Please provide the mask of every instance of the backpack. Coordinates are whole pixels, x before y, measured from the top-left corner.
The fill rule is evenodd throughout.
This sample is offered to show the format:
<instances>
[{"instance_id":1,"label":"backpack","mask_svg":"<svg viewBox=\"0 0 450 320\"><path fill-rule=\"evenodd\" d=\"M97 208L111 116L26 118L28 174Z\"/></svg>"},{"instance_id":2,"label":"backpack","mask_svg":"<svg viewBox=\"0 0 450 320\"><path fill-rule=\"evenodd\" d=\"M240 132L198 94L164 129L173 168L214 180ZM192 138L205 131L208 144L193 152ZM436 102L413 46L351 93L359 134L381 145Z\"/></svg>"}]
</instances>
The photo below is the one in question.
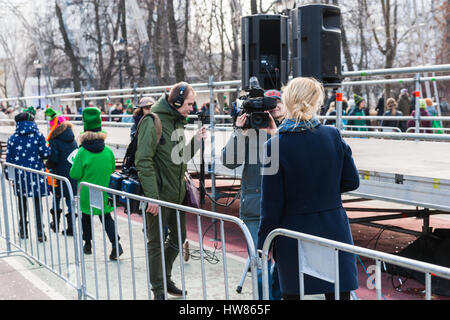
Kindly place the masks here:
<instances>
[{"instance_id":1,"label":"backpack","mask_svg":"<svg viewBox=\"0 0 450 320\"><path fill-rule=\"evenodd\" d=\"M162 138L162 126L161 121L157 115L153 113L150 113L142 118L139 123L135 134L131 142L128 146L126 152L122 165L122 171L119 173L113 173L110 178L109 188L112 189L138 195L143 195L142 187L139 181L137 170L135 166L135 158L138 142L138 134L141 123L147 116L151 116L154 121L158 145ZM129 206L130 213L135 214L142 214L140 203L139 201L132 199L128 199L125 197L118 196L116 205L125 207L125 213L128 213L128 204ZM113 195L109 193L109 203L113 205Z\"/></svg>"},{"instance_id":2,"label":"backpack","mask_svg":"<svg viewBox=\"0 0 450 320\"><path fill-rule=\"evenodd\" d=\"M136 173L135 162L135 154L137 150L139 129L143 121L146 117L151 116L154 121L157 138L157 143L158 145L162 137L162 126L160 118L154 113L149 114L144 116L140 121L137 127L136 133L134 135L132 141L127 148L125 156L123 160L122 167L122 171L124 172L133 174Z\"/></svg>"}]
</instances>

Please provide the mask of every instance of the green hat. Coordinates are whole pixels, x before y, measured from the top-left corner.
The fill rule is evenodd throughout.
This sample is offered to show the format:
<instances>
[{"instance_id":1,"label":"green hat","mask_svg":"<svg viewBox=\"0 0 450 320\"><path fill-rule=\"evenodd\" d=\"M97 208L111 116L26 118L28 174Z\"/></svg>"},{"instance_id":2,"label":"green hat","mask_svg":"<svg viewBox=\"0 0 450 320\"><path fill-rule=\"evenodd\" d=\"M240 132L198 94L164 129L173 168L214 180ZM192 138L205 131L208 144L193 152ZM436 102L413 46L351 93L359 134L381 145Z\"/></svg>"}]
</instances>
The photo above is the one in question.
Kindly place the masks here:
<instances>
[{"instance_id":1,"label":"green hat","mask_svg":"<svg viewBox=\"0 0 450 320\"><path fill-rule=\"evenodd\" d=\"M102 127L101 112L99 108L95 107L88 107L83 110L82 116L84 127L84 131L89 131L98 132L102 131Z\"/></svg>"},{"instance_id":2,"label":"green hat","mask_svg":"<svg viewBox=\"0 0 450 320\"><path fill-rule=\"evenodd\" d=\"M420 99L419 102L419 108L422 109L426 109L427 105L426 107L426 103L425 99Z\"/></svg>"},{"instance_id":3,"label":"green hat","mask_svg":"<svg viewBox=\"0 0 450 320\"><path fill-rule=\"evenodd\" d=\"M355 105L359 106L358 105L363 101L365 101L363 100L365 99L360 96L356 94L354 94L354 97Z\"/></svg>"},{"instance_id":4,"label":"green hat","mask_svg":"<svg viewBox=\"0 0 450 320\"><path fill-rule=\"evenodd\" d=\"M24 108L23 107L22 112L24 112L32 114L34 117L36 114L36 109L35 111L34 107L30 106L32 107Z\"/></svg>"},{"instance_id":5,"label":"green hat","mask_svg":"<svg viewBox=\"0 0 450 320\"><path fill-rule=\"evenodd\" d=\"M56 111L49 107L45 110L45 116L47 116L49 121L53 120L56 117L60 115L61 115L61 113Z\"/></svg>"}]
</instances>

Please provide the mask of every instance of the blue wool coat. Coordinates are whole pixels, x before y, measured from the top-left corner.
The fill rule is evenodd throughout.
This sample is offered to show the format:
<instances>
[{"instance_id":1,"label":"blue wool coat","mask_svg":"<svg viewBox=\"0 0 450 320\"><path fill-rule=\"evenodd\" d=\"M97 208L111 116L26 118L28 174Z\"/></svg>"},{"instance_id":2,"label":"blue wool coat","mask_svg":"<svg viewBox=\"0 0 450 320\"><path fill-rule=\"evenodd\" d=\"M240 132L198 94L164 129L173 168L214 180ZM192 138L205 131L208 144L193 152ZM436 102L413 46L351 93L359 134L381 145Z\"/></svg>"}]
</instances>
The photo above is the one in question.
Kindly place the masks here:
<instances>
[{"instance_id":1,"label":"blue wool coat","mask_svg":"<svg viewBox=\"0 0 450 320\"><path fill-rule=\"evenodd\" d=\"M65 177L69 180L74 197L77 193L77 181L71 178L69 174L72 165L68 160L69 155L78 148L72 128L72 125L65 121L57 127L50 137L49 144L51 151L50 155L45 166L50 169L51 173L57 175ZM63 196L68 199L70 196L69 192L65 183L63 183ZM60 186L55 188L55 196L60 198L61 194ZM51 187L50 192L54 191Z\"/></svg>"},{"instance_id":2,"label":"blue wool coat","mask_svg":"<svg viewBox=\"0 0 450 320\"><path fill-rule=\"evenodd\" d=\"M10 163L40 171L44 171L44 165L43 161L49 157L50 151L46 144L45 138L39 130L35 122L31 121L21 121L16 123L16 129L13 135L8 138L6 161ZM8 177L15 182L15 194L30 197L47 196L48 192L47 182L44 176L29 173L19 172L20 170L9 168L9 172L15 171L15 177Z\"/></svg>"},{"instance_id":3,"label":"blue wool coat","mask_svg":"<svg viewBox=\"0 0 450 320\"><path fill-rule=\"evenodd\" d=\"M351 149L341 137L339 131L332 127L319 125L314 128L298 132L290 132L280 129L279 135L275 136L266 143L267 152L271 156L275 151L276 143L279 143L279 171L273 175L263 175L262 183L261 214L257 248L261 249L268 234L276 228L283 228L349 244L353 244L351 232L346 212L342 206L341 193L357 189L359 185L359 175L353 160ZM278 266L282 294L299 294L298 260L297 253L297 241L286 237L276 237L273 249L274 258ZM342 292L358 289L358 281L355 255L347 253L339 252L340 290ZM305 294L334 293L334 284L305 275Z\"/></svg>"}]
</instances>

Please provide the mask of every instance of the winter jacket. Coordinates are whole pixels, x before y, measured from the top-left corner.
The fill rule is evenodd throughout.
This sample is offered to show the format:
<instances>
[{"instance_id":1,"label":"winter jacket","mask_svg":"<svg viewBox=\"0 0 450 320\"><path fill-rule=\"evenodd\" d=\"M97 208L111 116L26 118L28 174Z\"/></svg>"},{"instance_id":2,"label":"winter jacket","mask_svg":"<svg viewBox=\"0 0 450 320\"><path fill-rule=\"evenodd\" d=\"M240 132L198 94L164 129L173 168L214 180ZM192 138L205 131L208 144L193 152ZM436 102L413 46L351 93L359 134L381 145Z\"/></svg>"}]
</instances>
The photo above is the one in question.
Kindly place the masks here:
<instances>
[{"instance_id":1,"label":"winter jacket","mask_svg":"<svg viewBox=\"0 0 450 320\"><path fill-rule=\"evenodd\" d=\"M432 126L432 121L428 120L420 120L419 125L420 128L431 128ZM426 109L422 109L421 107L420 112L420 116L423 117L430 117L430 115L427 111ZM407 123L407 128L415 127L415 120L409 120ZM430 130L419 130L420 133L431 133L434 131ZM411 114L412 117L415 117L415 110L413 110Z\"/></svg>"},{"instance_id":2,"label":"winter jacket","mask_svg":"<svg viewBox=\"0 0 450 320\"><path fill-rule=\"evenodd\" d=\"M49 144L51 151L51 153L45 165L50 171L53 174L68 178L72 188L73 196L77 195L77 182L73 179L70 178L70 170L72 165L68 160L69 155L77 149L77 145L74 134L72 130L72 124L66 120L58 126L51 134L48 139ZM68 199L70 196L65 183L63 183L63 196ZM55 189L55 196L60 197L61 195L60 184Z\"/></svg>"},{"instance_id":3,"label":"winter jacket","mask_svg":"<svg viewBox=\"0 0 450 320\"><path fill-rule=\"evenodd\" d=\"M381 126L388 127L395 127L401 129L401 131L405 132L406 131L405 128L406 126L404 121L394 120L382 120L381 122ZM385 116L392 116L392 110L388 110L384 115ZM399 116L399 117L403 116L403 113L402 112L397 110L395 116Z\"/></svg>"},{"instance_id":4,"label":"winter jacket","mask_svg":"<svg viewBox=\"0 0 450 320\"><path fill-rule=\"evenodd\" d=\"M39 130L35 122L31 121L19 121L16 125L16 131L8 138L6 161L12 164L40 171L44 171L44 165L43 161L49 157L50 151L46 144L45 138ZM11 180L14 179L15 194L32 197L47 196L49 189L45 177L31 173L21 174L19 179L19 170L13 168L9 168L10 172L15 171L15 177L9 177ZM27 177L25 181L25 174Z\"/></svg>"},{"instance_id":5,"label":"winter jacket","mask_svg":"<svg viewBox=\"0 0 450 320\"><path fill-rule=\"evenodd\" d=\"M105 145L106 133L100 132L91 132L87 131L80 136L79 141L81 145L73 161L73 165L70 171L70 177L78 181L78 185L82 182L86 182L105 187L109 187L110 178L111 174L115 172L115 158L113 152L109 147ZM81 210L83 214L91 214L89 191L88 187L83 187L80 194ZM110 213L114 209L108 205L108 196L106 192L103 192L103 208L105 213ZM101 215L101 209L96 208L92 208L93 215ZM101 203L92 203L101 208Z\"/></svg>"},{"instance_id":6,"label":"winter jacket","mask_svg":"<svg viewBox=\"0 0 450 320\"><path fill-rule=\"evenodd\" d=\"M342 204L341 194L359 188L359 175L353 159L351 150L336 128L321 125L318 123L314 128L304 130L286 129L282 123L278 134L266 143L267 152L270 157L274 145L279 145L279 169L277 174L262 176L261 216L257 248L261 249L268 234L275 229L283 228L349 244L353 244L348 218ZM297 241L286 237L278 237L274 239L273 255L278 267L282 294L299 294L298 250ZM355 255L340 251L339 256L340 290L342 292L358 289L358 276ZM305 275L305 294L317 294L334 292L334 284Z\"/></svg>"},{"instance_id":7,"label":"winter jacket","mask_svg":"<svg viewBox=\"0 0 450 320\"><path fill-rule=\"evenodd\" d=\"M402 93L399 97L398 101L397 102L398 106L398 110L404 115L408 115L412 112L410 112L411 101L410 97L408 93Z\"/></svg>"},{"instance_id":8,"label":"winter jacket","mask_svg":"<svg viewBox=\"0 0 450 320\"><path fill-rule=\"evenodd\" d=\"M184 201L186 190L184 177L187 170L187 163L200 148L201 143L194 143L194 137L189 144L185 147L184 126L188 123L173 106L170 106L165 94L152 106L152 111L160 118L162 127L162 135L158 144L157 139L157 135L153 118L148 116L141 122L138 134L138 143L135 158L135 164L145 197L180 204ZM174 156L172 159L172 152Z\"/></svg>"},{"instance_id":9,"label":"winter jacket","mask_svg":"<svg viewBox=\"0 0 450 320\"><path fill-rule=\"evenodd\" d=\"M361 126L365 127L368 125L367 124L366 120L349 120L348 123L349 126ZM350 111L349 116L364 116L366 115L365 112L357 107L356 107ZM367 128L350 128L350 130L355 131L367 131Z\"/></svg>"}]
</instances>

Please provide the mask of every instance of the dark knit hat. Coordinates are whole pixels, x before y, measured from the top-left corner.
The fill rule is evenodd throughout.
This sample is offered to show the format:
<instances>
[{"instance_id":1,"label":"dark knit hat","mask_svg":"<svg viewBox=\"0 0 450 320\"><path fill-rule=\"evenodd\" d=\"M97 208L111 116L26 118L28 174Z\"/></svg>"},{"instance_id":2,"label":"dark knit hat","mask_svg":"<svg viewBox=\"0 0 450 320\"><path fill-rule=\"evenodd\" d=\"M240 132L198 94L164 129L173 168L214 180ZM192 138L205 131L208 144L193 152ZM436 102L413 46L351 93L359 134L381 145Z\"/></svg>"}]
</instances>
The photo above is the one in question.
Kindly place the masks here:
<instances>
[{"instance_id":1,"label":"dark knit hat","mask_svg":"<svg viewBox=\"0 0 450 320\"><path fill-rule=\"evenodd\" d=\"M99 108L95 107L88 107L83 110L82 116L84 128L84 131L102 132L102 127L101 112Z\"/></svg>"},{"instance_id":2,"label":"dark knit hat","mask_svg":"<svg viewBox=\"0 0 450 320\"><path fill-rule=\"evenodd\" d=\"M363 100L364 102L364 98L356 94L354 94L353 98L354 96L354 99L355 105L359 106L359 105Z\"/></svg>"}]
</instances>

